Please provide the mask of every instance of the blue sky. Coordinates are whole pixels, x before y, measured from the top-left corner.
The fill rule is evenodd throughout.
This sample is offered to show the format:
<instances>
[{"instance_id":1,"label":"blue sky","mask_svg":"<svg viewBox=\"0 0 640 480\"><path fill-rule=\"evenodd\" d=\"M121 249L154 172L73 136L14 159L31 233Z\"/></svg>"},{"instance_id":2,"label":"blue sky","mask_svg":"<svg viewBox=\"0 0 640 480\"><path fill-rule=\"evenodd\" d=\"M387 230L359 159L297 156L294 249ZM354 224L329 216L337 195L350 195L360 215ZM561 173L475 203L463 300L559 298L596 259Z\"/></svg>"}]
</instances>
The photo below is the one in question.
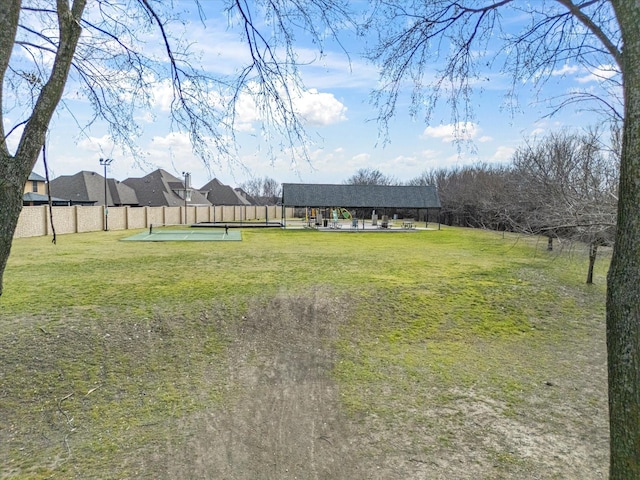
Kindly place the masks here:
<instances>
[{"instance_id":1,"label":"blue sky","mask_svg":"<svg viewBox=\"0 0 640 480\"><path fill-rule=\"evenodd\" d=\"M328 44L324 56L301 70L306 91L296 104L315 143L309 146L311 164L291 165L291 156L285 151L270 159L263 145L259 145L260 125L250 101L245 98L239 109L239 161L245 168L214 165L209 169L192 153L187 134L171 133L166 115L170 92L166 83L154 89L155 108L153 112L140 112L139 122L144 131L138 142L142 157L136 158L111 142L104 125L95 124L82 135L68 113L62 111L54 118L48 141L48 160L51 177L73 174L81 170L103 172L99 157L114 158L107 175L119 179L143 176L156 168L162 168L179 177L184 170L192 173L192 184L197 188L215 177L228 184L235 186L248 179L251 174L258 177L268 176L280 182L341 183L361 168L373 168L402 182L409 180L432 168L460 166L479 162L507 163L514 151L526 139L566 127L575 128L601 123L601 119L590 110L565 109L550 119L544 117L550 112L546 99L577 89L598 89L598 69L606 71L607 65L596 66L591 72L577 65L568 64L553 72L538 97L532 86L524 84L519 89L519 109L514 113L503 107L511 79L496 72L487 72L487 80L478 86L473 102L475 116L465 127L473 149L455 142L452 116L444 98L427 125L422 118L410 118L407 103L400 102L397 115L390 124L388 142L383 146L377 122L373 121L377 113L370 101L370 92L377 86L378 74L377 69L357 56L363 46L352 38L345 38L345 45L350 52L350 56ZM237 32L229 29L226 16L208 10L205 24L196 19L185 28L186 37L194 43L193 51L203 51L202 64L210 73L231 74L247 56L247 51ZM66 100L77 118L82 119L90 105L67 95ZM305 60L319 57L309 46L301 42L299 56ZM40 159L34 171L44 175L43 165Z\"/></svg>"}]
</instances>

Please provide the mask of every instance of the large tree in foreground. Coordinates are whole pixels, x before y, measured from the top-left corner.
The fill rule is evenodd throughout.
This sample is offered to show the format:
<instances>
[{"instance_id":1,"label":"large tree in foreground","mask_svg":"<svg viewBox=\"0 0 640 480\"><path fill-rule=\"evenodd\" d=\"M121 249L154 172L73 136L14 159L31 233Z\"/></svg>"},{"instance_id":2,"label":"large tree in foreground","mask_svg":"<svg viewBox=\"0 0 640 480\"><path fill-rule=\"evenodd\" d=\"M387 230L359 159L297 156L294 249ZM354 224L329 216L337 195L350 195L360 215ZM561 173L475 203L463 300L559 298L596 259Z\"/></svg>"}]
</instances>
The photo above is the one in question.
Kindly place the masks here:
<instances>
[{"instance_id":1,"label":"large tree in foreground","mask_svg":"<svg viewBox=\"0 0 640 480\"><path fill-rule=\"evenodd\" d=\"M622 33L623 45L620 61L624 79L624 118L616 236L613 256L608 276L607 305L607 332L611 453L610 479L640 479L640 3L636 0L617 0L613 2Z\"/></svg>"},{"instance_id":2,"label":"large tree in foreground","mask_svg":"<svg viewBox=\"0 0 640 480\"><path fill-rule=\"evenodd\" d=\"M632 0L543 0L532 2L513 0L444 0L420 1L388 0L379 2L379 9L368 26L381 35L379 45L370 55L382 68L382 86L375 97L383 127L395 113L396 105L405 93L408 84L413 86L411 100L416 114L426 107L427 119L443 95L463 137L469 121L473 119L469 94L487 74L487 66L498 64L513 81L513 85L534 85L541 88L552 73L577 64L603 80L603 90L572 91L557 101L556 108L582 98L595 100L609 113L624 119L615 246L608 278L607 303L607 336L609 383L611 479L640 479L640 1ZM618 106L622 102L624 113Z\"/></svg>"},{"instance_id":3,"label":"large tree in foreground","mask_svg":"<svg viewBox=\"0 0 640 480\"><path fill-rule=\"evenodd\" d=\"M70 9L67 0L58 0L58 27L57 44L55 50L48 46L50 54L55 55L47 76L44 80L38 70L25 70L12 67L10 62L18 36L19 24L22 8L21 2L8 0L2 3L0 10L0 78L2 82L0 92L0 190L0 295L2 291L2 277L8 258L14 233L22 206L22 195L25 183L43 146L50 121L62 96L82 30L80 20L85 8L86 0L76 0ZM9 151L5 129L5 110L8 96L4 86L24 78L28 88L37 89L38 93L33 95L28 118L21 122L25 126L18 145L13 154Z\"/></svg>"},{"instance_id":4,"label":"large tree in foreground","mask_svg":"<svg viewBox=\"0 0 640 480\"><path fill-rule=\"evenodd\" d=\"M226 10L232 30L236 30L246 46L244 66L228 77L211 76L198 62L200 57L181 36L185 13L179 10L188 3L159 0L2 0L0 8L0 296L2 292L2 279L22 205L23 187L45 143L46 135L56 109L64 106L65 86L72 85L73 97L81 97L94 107L94 117L77 127L79 131L98 120L107 123L111 139L135 152L141 128L136 120L145 108L151 113L156 91L172 91L169 110L173 129L189 135L194 151L205 163L234 161L233 147L237 114L236 105L250 103L254 114L262 120L270 146L280 141L293 152L304 152L305 132L295 108L296 100L302 93L294 47L295 35L302 32L319 46L349 19L340 0L310 0L303 3L278 0L268 2L231 0L223 2L188 2L199 13L201 22L215 8L215 16Z\"/></svg>"}]
</instances>

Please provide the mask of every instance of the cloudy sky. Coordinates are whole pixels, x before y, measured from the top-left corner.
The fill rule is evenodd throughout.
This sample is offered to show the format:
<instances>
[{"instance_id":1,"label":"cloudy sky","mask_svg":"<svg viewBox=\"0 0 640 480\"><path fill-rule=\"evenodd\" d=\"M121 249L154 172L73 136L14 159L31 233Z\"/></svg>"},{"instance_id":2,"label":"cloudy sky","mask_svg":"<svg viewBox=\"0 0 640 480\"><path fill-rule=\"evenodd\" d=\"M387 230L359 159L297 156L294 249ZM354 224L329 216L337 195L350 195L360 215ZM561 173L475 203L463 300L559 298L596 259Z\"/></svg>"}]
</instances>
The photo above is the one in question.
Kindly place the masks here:
<instances>
[{"instance_id":1,"label":"cloudy sky","mask_svg":"<svg viewBox=\"0 0 640 480\"><path fill-rule=\"evenodd\" d=\"M81 133L69 113L62 111L55 117L49 136L47 153L51 176L70 175L84 169L103 173L99 158L113 158L107 175L122 180L129 177L140 177L157 168L162 168L179 177L184 170L191 172L194 186L199 187L214 177L235 187L251 176L261 177L268 176L280 182L341 183L361 168L373 168L402 182L409 180L432 168L460 166L479 162L496 163L508 162L513 152L524 140L564 127L574 128L598 124L600 120L592 111L569 107L550 118L547 99L577 89L596 88L601 78L609 75L607 65L601 65L589 71L571 63L552 73L540 97L529 84L519 87L519 108L514 111L505 106L510 79L495 72L489 72L485 81L479 84L472 102L475 114L473 120L455 125L445 100L441 101L427 125L422 117L410 118L408 105L401 101L396 117L391 121L386 143L382 138L375 119L377 112L370 101L372 90L377 86L378 74L377 69L357 56L363 47L357 39L345 37L344 44L350 56L328 44L322 58L308 45L300 44L299 56L303 61L317 60L301 69L306 90L296 100L296 108L301 114L313 143L308 145L311 163L292 164L291 155L284 149L271 158L260 138L260 121L251 101L243 98L238 107L238 165L230 166L225 162L208 168L193 154L187 133L171 132L167 116L171 93L167 84L159 84L153 91L154 111L140 113L138 120L144 131L137 141L140 154L134 155L112 144L104 125L97 123ZM237 70L248 57L247 49L222 12L209 8L204 22L196 18L185 26L184 33L193 45L191 50L202 52L201 62L210 73L228 75ZM65 100L78 119L90 105L72 97L69 86ZM34 171L44 175L43 163L40 159ZM470 140L469 144L456 142L456 131L461 139Z\"/></svg>"}]
</instances>

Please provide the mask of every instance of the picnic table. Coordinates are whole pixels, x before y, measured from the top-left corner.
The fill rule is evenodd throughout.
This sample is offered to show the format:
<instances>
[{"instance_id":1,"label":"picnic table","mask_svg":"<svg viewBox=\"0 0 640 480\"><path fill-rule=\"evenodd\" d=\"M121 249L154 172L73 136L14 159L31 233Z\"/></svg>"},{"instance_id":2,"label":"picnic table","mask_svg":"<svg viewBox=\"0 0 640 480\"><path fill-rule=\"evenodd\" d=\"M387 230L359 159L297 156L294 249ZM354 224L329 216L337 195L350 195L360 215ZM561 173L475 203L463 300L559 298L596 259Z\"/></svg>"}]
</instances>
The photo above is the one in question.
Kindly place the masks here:
<instances>
[{"instance_id":1,"label":"picnic table","mask_svg":"<svg viewBox=\"0 0 640 480\"><path fill-rule=\"evenodd\" d=\"M402 224L402 228L405 229L412 229L414 228L414 224L413 220L404 220Z\"/></svg>"}]
</instances>

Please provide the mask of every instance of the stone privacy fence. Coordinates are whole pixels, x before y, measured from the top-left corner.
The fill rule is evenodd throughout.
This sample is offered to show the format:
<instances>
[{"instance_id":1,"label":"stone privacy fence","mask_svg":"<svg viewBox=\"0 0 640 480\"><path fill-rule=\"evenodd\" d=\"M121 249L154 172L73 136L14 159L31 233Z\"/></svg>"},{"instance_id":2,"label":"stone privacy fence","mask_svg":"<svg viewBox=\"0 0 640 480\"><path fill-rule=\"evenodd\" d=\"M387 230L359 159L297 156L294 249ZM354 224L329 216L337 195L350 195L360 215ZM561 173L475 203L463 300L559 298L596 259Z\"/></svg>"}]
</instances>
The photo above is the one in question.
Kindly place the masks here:
<instances>
[{"instance_id":1,"label":"stone privacy fence","mask_svg":"<svg viewBox=\"0 0 640 480\"><path fill-rule=\"evenodd\" d=\"M220 222L263 221L275 222L281 220L282 208L278 206L212 206L162 207L109 207L107 211L107 224L109 230L122 230L147 228L151 225L191 224L205 222ZM57 206L52 208L54 228L57 234L78 233L105 230L105 210L103 206ZM53 235L47 204L42 206L26 206L22 209L14 236L14 238ZM290 218L294 215L294 208L285 208L285 217Z\"/></svg>"}]
</instances>

